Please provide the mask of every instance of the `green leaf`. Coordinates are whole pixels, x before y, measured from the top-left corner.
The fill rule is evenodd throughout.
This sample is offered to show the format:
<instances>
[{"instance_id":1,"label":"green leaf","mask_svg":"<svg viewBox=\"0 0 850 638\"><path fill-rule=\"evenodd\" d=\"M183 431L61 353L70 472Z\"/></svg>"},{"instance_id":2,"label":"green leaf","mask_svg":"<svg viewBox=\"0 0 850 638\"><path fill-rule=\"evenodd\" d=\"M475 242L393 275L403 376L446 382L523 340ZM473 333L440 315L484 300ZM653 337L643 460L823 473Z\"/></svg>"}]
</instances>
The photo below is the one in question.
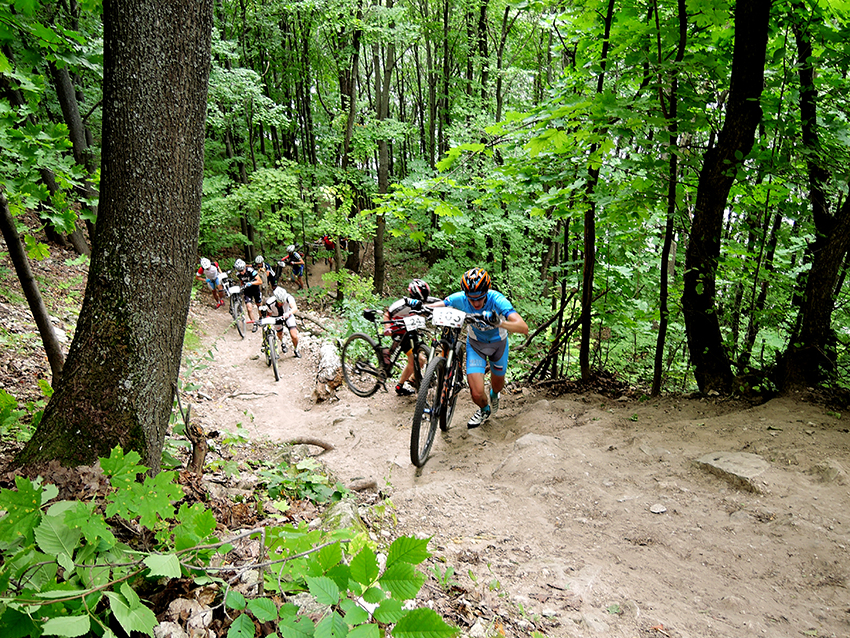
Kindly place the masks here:
<instances>
[{"instance_id":1,"label":"green leaf","mask_svg":"<svg viewBox=\"0 0 850 638\"><path fill-rule=\"evenodd\" d=\"M369 621L369 612L358 605L354 604L352 600L352 605L346 611L344 618L347 625L352 626L361 624Z\"/></svg>"},{"instance_id":2,"label":"green leaf","mask_svg":"<svg viewBox=\"0 0 850 638\"><path fill-rule=\"evenodd\" d=\"M232 589L227 592L225 602L226 608L237 610L242 610L246 608L247 604L245 597L241 592Z\"/></svg>"},{"instance_id":3,"label":"green leaf","mask_svg":"<svg viewBox=\"0 0 850 638\"><path fill-rule=\"evenodd\" d=\"M277 628L283 638L310 638L314 636L315 628L312 620L306 616L289 616L287 617L282 617Z\"/></svg>"},{"instance_id":4,"label":"green leaf","mask_svg":"<svg viewBox=\"0 0 850 638\"><path fill-rule=\"evenodd\" d=\"M427 551L427 546L430 539L419 539L412 537L400 537L393 542L389 551L386 564L388 568L400 561L414 565L422 562L432 555Z\"/></svg>"},{"instance_id":5,"label":"green leaf","mask_svg":"<svg viewBox=\"0 0 850 638\"><path fill-rule=\"evenodd\" d=\"M389 598L383 601L373 614L374 618L379 622L386 624L393 624L399 621L405 614L401 601Z\"/></svg>"},{"instance_id":6,"label":"green leaf","mask_svg":"<svg viewBox=\"0 0 850 638\"><path fill-rule=\"evenodd\" d=\"M178 557L174 554L151 554L145 557L143 562L149 569L149 576L157 577L161 576L169 578L179 578L181 574L181 569Z\"/></svg>"},{"instance_id":7,"label":"green leaf","mask_svg":"<svg viewBox=\"0 0 850 638\"><path fill-rule=\"evenodd\" d=\"M62 516L43 516L41 522L34 531L36 542L41 550L50 555L64 554L68 556L73 556L74 552L78 546L82 533L77 529L69 527L64 520L64 511Z\"/></svg>"},{"instance_id":8,"label":"green leaf","mask_svg":"<svg viewBox=\"0 0 850 638\"><path fill-rule=\"evenodd\" d=\"M350 576L357 582L365 586L372 584L379 574L379 566L374 552L369 547L365 547L351 560L350 567Z\"/></svg>"},{"instance_id":9,"label":"green leaf","mask_svg":"<svg viewBox=\"0 0 850 638\"><path fill-rule=\"evenodd\" d=\"M115 546L116 540L110 528L101 514L94 514L95 503L85 503L77 501L74 508L68 510L65 514L65 523L71 527L79 529L88 543L93 544L99 539L103 540L110 546Z\"/></svg>"},{"instance_id":10,"label":"green leaf","mask_svg":"<svg viewBox=\"0 0 850 638\"><path fill-rule=\"evenodd\" d=\"M379 603L387 598L386 592L379 587L370 587L362 596L365 601L372 604Z\"/></svg>"},{"instance_id":11,"label":"green leaf","mask_svg":"<svg viewBox=\"0 0 850 638\"><path fill-rule=\"evenodd\" d=\"M50 635L72 637L81 636L87 634L90 630L90 617L86 615L49 618L42 626L42 635L46 636Z\"/></svg>"},{"instance_id":12,"label":"green leaf","mask_svg":"<svg viewBox=\"0 0 850 638\"><path fill-rule=\"evenodd\" d=\"M310 592L319 603L323 605L335 605L339 602L340 590L336 583L331 579L322 575L321 577L306 577L308 587Z\"/></svg>"},{"instance_id":13,"label":"green leaf","mask_svg":"<svg viewBox=\"0 0 850 638\"><path fill-rule=\"evenodd\" d=\"M38 523L40 518L41 490L34 482L22 477L15 477L17 491L5 489L0 490L0 508L6 509L6 515L0 518L0 543L10 543L17 542L22 539L29 540L35 527Z\"/></svg>"},{"instance_id":14,"label":"green leaf","mask_svg":"<svg viewBox=\"0 0 850 638\"><path fill-rule=\"evenodd\" d=\"M386 570L379 580L382 586L390 592L394 598L405 600L415 598L426 578L423 574L417 572L412 564L401 562L397 562Z\"/></svg>"},{"instance_id":15,"label":"green leaf","mask_svg":"<svg viewBox=\"0 0 850 638\"><path fill-rule=\"evenodd\" d=\"M267 598L257 598L248 600L248 610L261 622L265 622L277 620L278 616L278 612L277 607L273 601Z\"/></svg>"},{"instance_id":16,"label":"green leaf","mask_svg":"<svg viewBox=\"0 0 850 638\"><path fill-rule=\"evenodd\" d=\"M380 638L380 631L378 626L373 624L365 624L353 628L348 634L348 638Z\"/></svg>"},{"instance_id":17,"label":"green leaf","mask_svg":"<svg viewBox=\"0 0 850 638\"><path fill-rule=\"evenodd\" d=\"M343 619L338 612L334 611L330 615L326 616L317 624L315 629L314 638L346 638L348 631L348 627Z\"/></svg>"},{"instance_id":18,"label":"green leaf","mask_svg":"<svg viewBox=\"0 0 850 638\"><path fill-rule=\"evenodd\" d=\"M227 634L227 638L254 638L256 632L254 623L247 614L242 614L236 618L229 628Z\"/></svg>"},{"instance_id":19,"label":"green leaf","mask_svg":"<svg viewBox=\"0 0 850 638\"><path fill-rule=\"evenodd\" d=\"M138 595L133 594L135 601L131 602L126 596L115 592L105 592L110 602L110 609L122 628L128 633L136 631L151 635L158 622L153 612L138 601ZM122 586L122 593L126 593L127 587Z\"/></svg>"},{"instance_id":20,"label":"green leaf","mask_svg":"<svg viewBox=\"0 0 850 638\"><path fill-rule=\"evenodd\" d=\"M433 610L426 608L418 608L411 611L399 620L392 632L393 638L422 638L426 636L430 638L449 638L458 634L459 630L449 625Z\"/></svg>"},{"instance_id":21,"label":"green leaf","mask_svg":"<svg viewBox=\"0 0 850 638\"><path fill-rule=\"evenodd\" d=\"M339 563L342 558L342 553L341 544L337 543L336 543L322 547L317 554L318 561L322 568L325 572Z\"/></svg>"}]
</instances>

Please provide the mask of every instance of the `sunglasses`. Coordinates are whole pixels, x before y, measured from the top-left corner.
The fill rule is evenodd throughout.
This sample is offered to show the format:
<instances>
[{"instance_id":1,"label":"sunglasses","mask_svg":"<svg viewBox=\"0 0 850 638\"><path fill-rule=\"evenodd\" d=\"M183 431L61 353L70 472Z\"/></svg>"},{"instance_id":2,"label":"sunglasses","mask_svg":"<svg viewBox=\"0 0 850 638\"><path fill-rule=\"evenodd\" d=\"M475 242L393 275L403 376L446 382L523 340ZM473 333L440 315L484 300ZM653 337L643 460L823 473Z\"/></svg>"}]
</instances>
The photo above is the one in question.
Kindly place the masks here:
<instances>
[{"instance_id":1,"label":"sunglasses","mask_svg":"<svg viewBox=\"0 0 850 638\"><path fill-rule=\"evenodd\" d=\"M466 294L467 299L470 301L478 301L485 298L487 295L486 291L483 293L476 295L474 295Z\"/></svg>"}]
</instances>

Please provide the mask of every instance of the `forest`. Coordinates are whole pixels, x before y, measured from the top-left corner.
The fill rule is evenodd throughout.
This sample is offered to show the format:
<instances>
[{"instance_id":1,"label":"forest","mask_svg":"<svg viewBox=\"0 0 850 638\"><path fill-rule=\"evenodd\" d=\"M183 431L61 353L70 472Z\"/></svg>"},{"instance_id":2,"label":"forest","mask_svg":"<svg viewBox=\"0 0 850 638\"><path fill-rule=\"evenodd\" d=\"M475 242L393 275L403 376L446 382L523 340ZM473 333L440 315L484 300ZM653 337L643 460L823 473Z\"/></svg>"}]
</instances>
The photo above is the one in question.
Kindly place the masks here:
<instances>
[{"instance_id":1,"label":"forest","mask_svg":"<svg viewBox=\"0 0 850 638\"><path fill-rule=\"evenodd\" d=\"M342 299L365 287L391 297L403 283L388 280L388 266L402 261L439 291L452 292L466 267L483 266L534 327L545 327L528 350L525 379L582 377L606 368L649 391L747 392L847 382L847 323L845 282L847 267L847 26L841 3L684 1L666 6L654 2L558 3L470 1L365 3L361 1L214 3L204 145L199 254L220 258L278 256L289 242L306 246L322 235L349 240L336 275ZM103 118L103 49L101 5L98 1L46 3L18 1L0 10L4 191L12 217L35 208L49 233L85 253L97 219ZM24 237L31 259L44 253L36 240Z\"/></svg>"},{"instance_id":2,"label":"forest","mask_svg":"<svg viewBox=\"0 0 850 638\"><path fill-rule=\"evenodd\" d=\"M0 229L52 369L45 407L15 462L36 472L52 460L73 466L100 461L121 498L105 506L106 515L136 515L165 543L203 548L215 525L201 511L181 505L176 542L163 530L178 495L163 464L166 434L173 421L194 274L201 256L231 267L236 258L278 260L292 244L309 254L323 235L335 242L334 270L298 297L307 305L334 290L331 312L353 328L362 310L400 296L411 276L422 277L441 295L457 291L461 274L472 266L484 267L532 328L528 340L512 342L511 380L526 384L611 375L644 396L695 392L702 396L764 395L817 387L842 392L850 382L850 290L845 288L850 240L848 5L842 0L680 0L676 1L412 0L201 0L190 4L147 0L11 0L0 7ZM0 551L4 552L3 588L33 568L32 542L56 548L52 570L73 575L76 566L60 545L86 542L87 560L118 560L115 539L88 504L79 501L39 508L57 496L51 487L19 477L17 496L1 491ZM30 264L50 258L52 245L74 250L89 265L85 294L67 354L57 340ZM150 614L123 579L142 573L166 577L196 568L152 553L115 581L109 604L126 631L152 631ZM340 574L340 545L314 559L357 596L383 579L368 546L352 562L360 572ZM54 590L57 635L83 635L91 620L84 600L106 586L92 575L66 610ZM425 543L402 539L394 557L406 588L421 585L411 566L425 559ZM386 619L416 629L418 609L399 621L404 591L386 594ZM27 599L18 599L15 613L0 617L28 635ZM15 398L1 390L0 416L8 417ZM323 575L315 590L327 596L334 578ZM53 542L33 530L43 514ZM321 630L344 632L339 614ZM140 504L158 494L161 512ZM453 635L447 627L429 617L439 635Z\"/></svg>"}]
</instances>

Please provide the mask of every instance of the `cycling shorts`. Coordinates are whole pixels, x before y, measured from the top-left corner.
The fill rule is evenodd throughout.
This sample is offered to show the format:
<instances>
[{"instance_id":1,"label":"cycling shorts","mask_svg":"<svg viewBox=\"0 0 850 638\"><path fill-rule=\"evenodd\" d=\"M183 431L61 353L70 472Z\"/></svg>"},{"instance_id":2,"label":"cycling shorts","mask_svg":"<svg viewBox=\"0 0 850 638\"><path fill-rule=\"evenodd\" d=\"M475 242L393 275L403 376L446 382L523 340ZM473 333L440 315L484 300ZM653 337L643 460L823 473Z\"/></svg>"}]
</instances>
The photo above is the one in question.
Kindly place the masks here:
<instances>
[{"instance_id":1,"label":"cycling shorts","mask_svg":"<svg viewBox=\"0 0 850 638\"><path fill-rule=\"evenodd\" d=\"M304 266L305 265L301 264L292 267L292 271L294 276L298 277L302 276L304 271Z\"/></svg>"},{"instance_id":2,"label":"cycling shorts","mask_svg":"<svg viewBox=\"0 0 850 638\"><path fill-rule=\"evenodd\" d=\"M260 296L261 298L261 292L259 286L249 286L244 289L244 296L246 300L254 303L259 306L261 303Z\"/></svg>"},{"instance_id":3,"label":"cycling shorts","mask_svg":"<svg viewBox=\"0 0 850 638\"><path fill-rule=\"evenodd\" d=\"M492 376L504 377L506 372L508 362L509 348L507 339L490 343L482 343L467 337L466 352L466 374L484 373L489 360Z\"/></svg>"},{"instance_id":4,"label":"cycling shorts","mask_svg":"<svg viewBox=\"0 0 850 638\"><path fill-rule=\"evenodd\" d=\"M206 279L207 284L212 290L219 288L221 285L221 275L219 275L214 279Z\"/></svg>"}]
</instances>

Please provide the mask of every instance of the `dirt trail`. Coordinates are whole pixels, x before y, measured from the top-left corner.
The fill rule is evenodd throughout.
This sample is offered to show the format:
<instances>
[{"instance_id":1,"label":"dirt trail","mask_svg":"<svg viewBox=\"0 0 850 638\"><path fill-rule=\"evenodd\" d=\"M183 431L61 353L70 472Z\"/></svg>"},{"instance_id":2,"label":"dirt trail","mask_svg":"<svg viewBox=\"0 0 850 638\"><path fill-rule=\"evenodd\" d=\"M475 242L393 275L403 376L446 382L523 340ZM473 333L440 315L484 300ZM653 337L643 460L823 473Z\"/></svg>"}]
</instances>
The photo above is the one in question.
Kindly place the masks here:
<instances>
[{"instance_id":1,"label":"dirt trail","mask_svg":"<svg viewBox=\"0 0 850 638\"><path fill-rule=\"evenodd\" d=\"M205 373L203 392L213 398L193 406L204 428L231 430L241 422L253 436L284 440L307 435L330 441L336 448L320 457L342 482L373 478L395 505L399 532L433 537L432 550L456 571L453 578L494 609L512 603L542 622L549 637L635 637L850 636L850 596L847 589L850 506L845 468L850 467L848 419L804 401L777 399L753 408L721 402L668 398L644 402L614 401L595 395L552 398L532 391L503 397L500 412L478 430L466 431L465 420L474 409L467 396L461 397L452 429L438 436L429 462L419 471L408 462L409 427L415 400L384 393L362 400L341 387L338 401L315 405L312 400L319 341L305 336L304 359L293 359L291 352L281 361L281 381L277 383L259 355L260 335L249 333L244 341L229 326L225 308L213 311L206 296L192 308L207 347L215 343L215 360ZM763 456L770 468L757 479L761 493L744 491L696 467L695 460L713 451L745 451Z\"/></svg>"}]
</instances>

